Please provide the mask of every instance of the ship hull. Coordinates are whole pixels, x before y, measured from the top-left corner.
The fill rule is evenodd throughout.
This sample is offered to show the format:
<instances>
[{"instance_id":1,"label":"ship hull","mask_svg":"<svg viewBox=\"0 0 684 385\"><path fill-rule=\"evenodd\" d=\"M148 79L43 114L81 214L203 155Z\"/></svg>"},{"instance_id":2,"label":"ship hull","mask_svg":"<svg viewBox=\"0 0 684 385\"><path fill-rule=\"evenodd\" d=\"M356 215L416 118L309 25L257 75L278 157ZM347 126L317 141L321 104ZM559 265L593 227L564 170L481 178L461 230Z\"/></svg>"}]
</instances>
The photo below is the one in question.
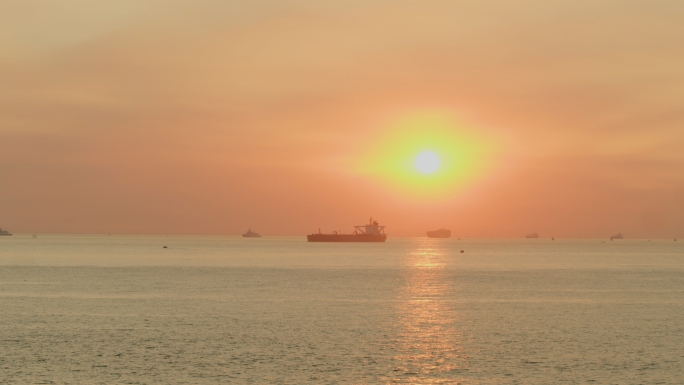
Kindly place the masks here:
<instances>
[{"instance_id":1,"label":"ship hull","mask_svg":"<svg viewBox=\"0 0 684 385\"><path fill-rule=\"evenodd\" d=\"M387 235L365 234L311 234L307 236L307 241L310 242L385 242L387 238Z\"/></svg>"}]
</instances>

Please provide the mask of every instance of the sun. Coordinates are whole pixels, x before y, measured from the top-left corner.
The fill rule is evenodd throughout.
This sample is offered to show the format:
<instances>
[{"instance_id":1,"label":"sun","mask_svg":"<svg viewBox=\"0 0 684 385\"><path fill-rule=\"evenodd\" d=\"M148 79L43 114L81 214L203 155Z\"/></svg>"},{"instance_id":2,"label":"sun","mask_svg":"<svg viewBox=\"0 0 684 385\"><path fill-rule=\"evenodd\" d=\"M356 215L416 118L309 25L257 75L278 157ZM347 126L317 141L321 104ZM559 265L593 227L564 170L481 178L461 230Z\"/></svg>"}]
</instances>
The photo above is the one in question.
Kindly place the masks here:
<instances>
[{"instance_id":1,"label":"sun","mask_svg":"<svg viewBox=\"0 0 684 385\"><path fill-rule=\"evenodd\" d=\"M435 172L439 168L440 164L440 160L438 156L435 152L431 151L423 151L417 155L414 161L415 166L421 173L426 174L430 174Z\"/></svg>"},{"instance_id":2,"label":"sun","mask_svg":"<svg viewBox=\"0 0 684 385\"><path fill-rule=\"evenodd\" d=\"M450 113L438 110L426 110L406 113L387 121L384 126L377 129L372 136L364 136L361 147L355 149L350 157L350 168L354 174L362 175L397 195L421 199L430 198L432 203L437 199L452 199L458 191L463 191L489 175L493 170L498 150L498 143L483 129L466 124Z\"/></svg>"}]
</instances>

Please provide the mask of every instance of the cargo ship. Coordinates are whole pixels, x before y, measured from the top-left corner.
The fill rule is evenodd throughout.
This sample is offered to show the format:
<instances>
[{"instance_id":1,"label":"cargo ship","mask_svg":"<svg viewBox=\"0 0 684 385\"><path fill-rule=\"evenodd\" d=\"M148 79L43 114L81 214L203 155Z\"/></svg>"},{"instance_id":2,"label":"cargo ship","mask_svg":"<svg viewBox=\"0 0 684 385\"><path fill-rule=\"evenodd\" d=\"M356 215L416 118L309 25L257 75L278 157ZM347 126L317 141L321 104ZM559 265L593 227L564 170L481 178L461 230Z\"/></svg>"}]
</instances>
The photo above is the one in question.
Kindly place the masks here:
<instances>
[{"instance_id":1,"label":"cargo ship","mask_svg":"<svg viewBox=\"0 0 684 385\"><path fill-rule=\"evenodd\" d=\"M611 242L614 239L622 239L624 238L622 234L620 233L617 234L610 237Z\"/></svg>"},{"instance_id":2,"label":"cargo ship","mask_svg":"<svg viewBox=\"0 0 684 385\"><path fill-rule=\"evenodd\" d=\"M13 235L6 230L2 230L0 227L0 236L10 236Z\"/></svg>"},{"instance_id":3,"label":"cargo ship","mask_svg":"<svg viewBox=\"0 0 684 385\"><path fill-rule=\"evenodd\" d=\"M526 238L539 238L539 236L536 232L534 233L530 233L526 235Z\"/></svg>"},{"instance_id":4,"label":"cargo ship","mask_svg":"<svg viewBox=\"0 0 684 385\"><path fill-rule=\"evenodd\" d=\"M450 238L451 236L451 231L447 229L441 228L439 230L431 231L427 231L427 234L426 232L428 238Z\"/></svg>"},{"instance_id":5,"label":"cargo ship","mask_svg":"<svg viewBox=\"0 0 684 385\"><path fill-rule=\"evenodd\" d=\"M385 226L380 226L377 221L373 220L371 216L369 224L359 226L355 226L355 231L351 234L340 234L336 231L330 234L324 234L320 232L308 235L307 236L307 241L310 242L386 242L387 236L384 232Z\"/></svg>"},{"instance_id":6,"label":"cargo ship","mask_svg":"<svg viewBox=\"0 0 684 385\"><path fill-rule=\"evenodd\" d=\"M261 235L257 233L252 231L250 227L246 233L242 234L242 237L262 237Z\"/></svg>"}]
</instances>

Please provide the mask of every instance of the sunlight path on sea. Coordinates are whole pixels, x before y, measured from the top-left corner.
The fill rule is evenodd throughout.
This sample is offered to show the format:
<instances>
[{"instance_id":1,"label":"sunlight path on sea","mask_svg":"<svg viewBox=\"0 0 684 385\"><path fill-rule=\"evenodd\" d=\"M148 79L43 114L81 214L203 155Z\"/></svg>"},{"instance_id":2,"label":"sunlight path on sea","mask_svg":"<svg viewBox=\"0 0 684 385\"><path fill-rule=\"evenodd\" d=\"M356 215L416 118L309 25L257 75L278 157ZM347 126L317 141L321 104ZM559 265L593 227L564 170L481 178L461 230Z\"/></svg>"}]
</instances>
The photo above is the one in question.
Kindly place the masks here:
<instances>
[{"instance_id":1,"label":"sunlight path on sea","mask_svg":"<svg viewBox=\"0 0 684 385\"><path fill-rule=\"evenodd\" d=\"M458 328L458 314L453 307L454 303L449 300L458 290L458 284L452 281L445 270L449 256L444 243L438 240L418 239L405 258L404 284L397 288L398 301L396 308L397 326L398 332L393 360L396 364L392 371L397 375L388 380L394 383L421 384L431 384L452 383L465 379L458 373L469 365L463 351L461 341L463 337Z\"/></svg>"}]
</instances>

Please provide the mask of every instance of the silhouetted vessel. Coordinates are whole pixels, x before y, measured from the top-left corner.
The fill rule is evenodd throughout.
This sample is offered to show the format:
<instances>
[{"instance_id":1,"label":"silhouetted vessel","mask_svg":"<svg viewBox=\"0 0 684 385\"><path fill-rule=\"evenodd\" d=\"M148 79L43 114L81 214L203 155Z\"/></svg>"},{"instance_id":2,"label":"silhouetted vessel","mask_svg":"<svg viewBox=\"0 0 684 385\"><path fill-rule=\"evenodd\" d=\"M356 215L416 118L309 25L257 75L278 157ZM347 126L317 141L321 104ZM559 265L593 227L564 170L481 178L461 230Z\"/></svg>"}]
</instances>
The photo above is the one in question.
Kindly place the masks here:
<instances>
[{"instance_id":1,"label":"silhouetted vessel","mask_svg":"<svg viewBox=\"0 0 684 385\"><path fill-rule=\"evenodd\" d=\"M252 231L250 227L246 233L242 234L243 237L262 237L261 235L257 233Z\"/></svg>"},{"instance_id":2,"label":"silhouetted vessel","mask_svg":"<svg viewBox=\"0 0 684 385\"><path fill-rule=\"evenodd\" d=\"M324 234L319 231L318 233L307 235L308 242L386 242L387 236L384 232L385 226L380 226L377 221L375 221L371 218L368 225L356 226L353 234L338 234L336 231L331 234Z\"/></svg>"},{"instance_id":3,"label":"silhouetted vessel","mask_svg":"<svg viewBox=\"0 0 684 385\"><path fill-rule=\"evenodd\" d=\"M427 234L426 232L428 238L450 238L451 236L451 231L447 229L441 228L439 230L431 231L427 231Z\"/></svg>"},{"instance_id":4,"label":"silhouetted vessel","mask_svg":"<svg viewBox=\"0 0 684 385\"><path fill-rule=\"evenodd\" d=\"M526 235L526 238L539 238L539 236L536 232L534 233L530 233Z\"/></svg>"},{"instance_id":5,"label":"silhouetted vessel","mask_svg":"<svg viewBox=\"0 0 684 385\"><path fill-rule=\"evenodd\" d=\"M0 227L0 236L10 236L13 235L6 230L2 230Z\"/></svg>"},{"instance_id":6,"label":"silhouetted vessel","mask_svg":"<svg viewBox=\"0 0 684 385\"><path fill-rule=\"evenodd\" d=\"M610 239L611 241L615 239L623 239L623 235L620 233L617 234L610 237Z\"/></svg>"}]
</instances>

